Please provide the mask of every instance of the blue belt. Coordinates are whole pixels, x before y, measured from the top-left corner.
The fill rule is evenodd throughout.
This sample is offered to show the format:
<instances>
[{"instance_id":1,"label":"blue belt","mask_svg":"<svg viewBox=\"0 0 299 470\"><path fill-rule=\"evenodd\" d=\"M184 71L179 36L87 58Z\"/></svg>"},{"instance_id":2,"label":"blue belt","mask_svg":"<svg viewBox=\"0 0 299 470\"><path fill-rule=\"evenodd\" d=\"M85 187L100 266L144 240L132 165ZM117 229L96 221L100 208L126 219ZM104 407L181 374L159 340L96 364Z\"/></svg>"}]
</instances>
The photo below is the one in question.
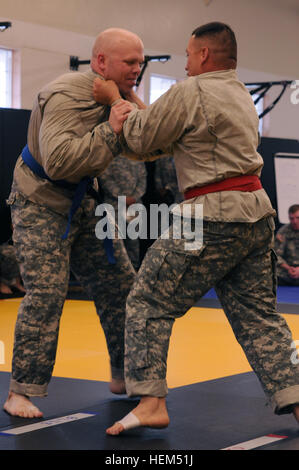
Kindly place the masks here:
<instances>
[{"instance_id":1,"label":"blue belt","mask_svg":"<svg viewBox=\"0 0 299 470\"><path fill-rule=\"evenodd\" d=\"M73 184L63 180L53 180L48 177L43 168L33 157L29 150L28 145L26 145L22 152L22 156L23 160L31 170L35 174L41 178L46 179L52 183L63 188L75 191L68 217L68 221L66 231L62 237L62 239L67 239L69 232L71 223L74 215L78 209L86 193L91 193L100 203L98 194L92 187L93 178L85 177L77 184ZM104 247L110 264L115 264L116 262L114 255L113 243L111 238L104 238Z\"/></svg>"}]
</instances>

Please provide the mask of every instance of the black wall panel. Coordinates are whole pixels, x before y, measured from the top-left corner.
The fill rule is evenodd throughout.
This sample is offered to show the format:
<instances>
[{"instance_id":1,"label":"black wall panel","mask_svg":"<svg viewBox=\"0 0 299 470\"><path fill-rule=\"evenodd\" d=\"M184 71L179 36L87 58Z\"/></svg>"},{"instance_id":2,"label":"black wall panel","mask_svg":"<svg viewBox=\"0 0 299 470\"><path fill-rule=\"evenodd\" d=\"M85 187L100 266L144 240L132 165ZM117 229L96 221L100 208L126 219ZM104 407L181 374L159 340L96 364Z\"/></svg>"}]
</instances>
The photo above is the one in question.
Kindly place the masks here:
<instances>
[{"instance_id":1,"label":"black wall panel","mask_svg":"<svg viewBox=\"0 0 299 470\"><path fill-rule=\"evenodd\" d=\"M0 243L2 243L10 238L11 234L10 221L10 210L6 205L5 201L9 194L12 181L14 166L19 155L27 140L27 131L31 111L27 110L20 110L0 108L0 222Z\"/></svg>"}]
</instances>

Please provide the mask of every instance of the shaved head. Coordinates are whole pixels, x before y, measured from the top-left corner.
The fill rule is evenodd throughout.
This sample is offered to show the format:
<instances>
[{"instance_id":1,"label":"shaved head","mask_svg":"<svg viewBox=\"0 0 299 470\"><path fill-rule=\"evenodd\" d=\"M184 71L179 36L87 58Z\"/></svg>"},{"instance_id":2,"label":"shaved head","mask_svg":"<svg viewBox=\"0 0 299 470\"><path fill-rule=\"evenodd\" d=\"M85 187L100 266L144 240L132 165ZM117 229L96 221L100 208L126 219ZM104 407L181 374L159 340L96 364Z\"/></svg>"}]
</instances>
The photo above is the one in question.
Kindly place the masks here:
<instances>
[{"instance_id":1,"label":"shaved head","mask_svg":"<svg viewBox=\"0 0 299 470\"><path fill-rule=\"evenodd\" d=\"M131 45L129 44L139 44L143 49L143 44L140 38L136 34L124 29L118 28L109 28L99 34L96 39L92 51L92 59L97 58L98 54L104 54L109 55L117 51L121 47L126 47Z\"/></svg>"},{"instance_id":2,"label":"shaved head","mask_svg":"<svg viewBox=\"0 0 299 470\"><path fill-rule=\"evenodd\" d=\"M144 47L140 38L134 33L124 29L118 28L109 28L100 33L96 39L92 50L91 67L93 71L99 74L106 80L114 80L123 94L128 93L136 85L136 81L141 71L141 65L144 60Z\"/></svg>"}]
</instances>

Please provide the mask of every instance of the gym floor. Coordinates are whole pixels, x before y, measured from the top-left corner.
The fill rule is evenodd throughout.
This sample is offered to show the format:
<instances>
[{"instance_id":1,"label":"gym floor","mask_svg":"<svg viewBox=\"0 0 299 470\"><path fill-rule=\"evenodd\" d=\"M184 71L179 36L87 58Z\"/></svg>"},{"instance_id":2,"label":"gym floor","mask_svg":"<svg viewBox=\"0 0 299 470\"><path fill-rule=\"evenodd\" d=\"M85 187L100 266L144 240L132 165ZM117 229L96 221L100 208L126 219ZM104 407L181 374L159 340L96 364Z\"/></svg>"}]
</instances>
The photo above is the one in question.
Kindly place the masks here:
<instances>
[{"instance_id":1,"label":"gym floor","mask_svg":"<svg viewBox=\"0 0 299 470\"><path fill-rule=\"evenodd\" d=\"M132 410L138 400L112 395L108 390L109 375L108 358L105 341L93 303L87 300L66 300L61 323L56 363L47 398L31 400L45 413L43 419L26 420L10 416L0 409L0 450L152 450L220 450L224 449L257 450L299 450L299 427L292 415L275 416L268 405L261 387L233 334L213 289L182 318L176 321L171 339L168 363L168 381L169 391L167 402L171 423L167 429L157 430L142 428L129 431L117 437L108 436L104 433L106 428ZM7 298L0 300L0 398L3 405L7 395L11 366L14 326L21 298ZM278 309L286 319L293 334L294 340L299 339L299 287L278 287Z\"/></svg>"}]
</instances>

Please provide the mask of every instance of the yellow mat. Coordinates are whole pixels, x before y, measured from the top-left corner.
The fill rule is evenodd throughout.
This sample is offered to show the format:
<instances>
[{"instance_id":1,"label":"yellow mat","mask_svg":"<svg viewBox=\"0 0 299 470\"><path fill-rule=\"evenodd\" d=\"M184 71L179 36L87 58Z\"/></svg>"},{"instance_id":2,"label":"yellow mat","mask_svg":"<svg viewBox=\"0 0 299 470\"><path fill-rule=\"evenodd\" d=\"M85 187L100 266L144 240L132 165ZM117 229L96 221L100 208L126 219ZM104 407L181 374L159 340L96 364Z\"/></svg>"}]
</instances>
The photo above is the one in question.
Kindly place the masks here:
<instances>
[{"instance_id":1,"label":"yellow mat","mask_svg":"<svg viewBox=\"0 0 299 470\"><path fill-rule=\"evenodd\" d=\"M170 388L177 387L250 371L251 369L243 352L236 340L222 310L193 307L186 315L175 322L169 350L167 381ZM108 357L104 335L92 302L67 300L62 314L56 363L53 376L82 379L105 381L110 381ZM0 300L0 371L10 372L11 367L14 327L20 299ZM299 315L284 314L295 340L299 339Z\"/></svg>"}]
</instances>

